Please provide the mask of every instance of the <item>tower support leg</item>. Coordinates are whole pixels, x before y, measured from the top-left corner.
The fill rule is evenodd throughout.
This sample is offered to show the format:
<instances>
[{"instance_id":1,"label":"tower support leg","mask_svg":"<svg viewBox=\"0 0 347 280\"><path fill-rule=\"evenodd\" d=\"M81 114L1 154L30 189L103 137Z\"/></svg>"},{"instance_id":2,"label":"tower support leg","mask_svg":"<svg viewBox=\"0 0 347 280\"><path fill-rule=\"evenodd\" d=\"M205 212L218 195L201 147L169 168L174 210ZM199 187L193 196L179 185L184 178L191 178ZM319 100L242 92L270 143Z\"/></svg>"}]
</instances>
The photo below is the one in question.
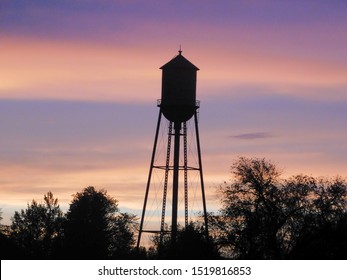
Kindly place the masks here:
<instances>
[{"instance_id":1,"label":"tower support leg","mask_svg":"<svg viewBox=\"0 0 347 280\"><path fill-rule=\"evenodd\" d=\"M195 111L194 118L195 124L195 128L198 154L199 169L200 175L201 190L203 206L205 229L205 231L206 239L209 240L208 227L208 219L207 215L206 202L204 186L203 174L202 165L201 152L199 135L198 122L197 111Z\"/></svg>"},{"instance_id":2,"label":"tower support leg","mask_svg":"<svg viewBox=\"0 0 347 280\"><path fill-rule=\"evenodd\" d=\"M180 143L180 138L181 122L175 122L174 125L175 132L174 139L175 139L174 146L174 159L173 178L173 182L172 203L172 219L171 240L172 244L176 244L177 228L177 221L178 201L178 197L179 175L179 165Z\"/></svg>"},{"instance_id":3,"label":"tower support leg","mask_svg":"<svg viewBox=\"0 0 347 280\"><path fill-rule=\"evenodd\" d=\"M185 217L185 226L187 229L188 225L188 160L187 141L187 125L185 121L183 124L183 131L184 155L184 197Z\"/></svg>"},{"instance_id":4,"label":"tower support leg","mask_svg":"<svg viewBox=\"0 0 347 280\"><path fill-rule=\"evenodd\" d=\"M146 209L149 191L154 162L158 138L160 127L162 112L163 111L159 110L158 120L156 130L155 137L152 154L151 160L150 167L147 184L146 189L144 202L140 225L137 243L137 248L139 248L143 229L144 220Z\"/></svg>"}]
</instances>

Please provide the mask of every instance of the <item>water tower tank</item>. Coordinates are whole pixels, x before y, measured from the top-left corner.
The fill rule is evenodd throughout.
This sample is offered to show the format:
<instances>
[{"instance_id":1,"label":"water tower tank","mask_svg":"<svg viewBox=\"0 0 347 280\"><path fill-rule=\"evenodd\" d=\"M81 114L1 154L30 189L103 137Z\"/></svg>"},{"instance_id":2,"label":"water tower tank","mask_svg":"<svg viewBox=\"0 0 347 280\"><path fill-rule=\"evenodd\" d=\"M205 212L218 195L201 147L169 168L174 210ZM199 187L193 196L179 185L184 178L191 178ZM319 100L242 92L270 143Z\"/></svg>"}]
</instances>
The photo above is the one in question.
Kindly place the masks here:
<instances>
[{"instance_id":1,"label":"water tower tank","mask_svg":"<svg viewBox=\"0 0 347 280\"><path fill-rule=\"evenodd\" d=\"M167 63L161 67L162 71L162 91L160 107L165 117L169 120L175 122L184 122L190 119L194 115L196 108L196 89L197 71L200 70L182 55L180 50L179 54Z\"/></svg>"}]
</instances>

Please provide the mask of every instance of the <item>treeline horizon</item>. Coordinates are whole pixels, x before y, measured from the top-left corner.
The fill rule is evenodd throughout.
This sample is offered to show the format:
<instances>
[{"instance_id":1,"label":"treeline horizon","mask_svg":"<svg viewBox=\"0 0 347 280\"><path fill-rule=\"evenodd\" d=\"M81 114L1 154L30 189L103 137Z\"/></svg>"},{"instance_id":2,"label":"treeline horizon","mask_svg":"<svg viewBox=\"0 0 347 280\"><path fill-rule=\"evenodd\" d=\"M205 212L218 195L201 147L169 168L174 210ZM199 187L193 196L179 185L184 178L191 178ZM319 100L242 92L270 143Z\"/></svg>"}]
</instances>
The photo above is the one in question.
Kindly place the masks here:
<instances>
[{"instance_id":1,"label":"treeline horizon","mask_svg":"<svg viewBox=\"0 0 347 280\"><path fill-rule=\"evenodd\" d=\"M60 208L58 200L51 191L44 195L44 200L40 203L34 200L27 204L27 208L14 213L10 226L0 225L0 237L1 259L187 259L277 259L281 260L292 259L347 259L347 180L339 176L332 178L314 177L301 174L285 179L281 178L282 172L270 161L265 159L240 157L231 166L232 181L221 184L217 190L220 198L221 206L217 213L208 213L208 221L209 237L205 235L204 223L199 220L191 221L187 228L179 227L176 242L172 242L169 235L165 235L163 239L156 235L152 237L150 246L137 248L136 244L139 224L137 215L120 212L117 200L109 195L105 189L96 190L92 185L74 195L65 215ZM0 211L0 224L3 215Z\"/></svg>"}]
</instances>

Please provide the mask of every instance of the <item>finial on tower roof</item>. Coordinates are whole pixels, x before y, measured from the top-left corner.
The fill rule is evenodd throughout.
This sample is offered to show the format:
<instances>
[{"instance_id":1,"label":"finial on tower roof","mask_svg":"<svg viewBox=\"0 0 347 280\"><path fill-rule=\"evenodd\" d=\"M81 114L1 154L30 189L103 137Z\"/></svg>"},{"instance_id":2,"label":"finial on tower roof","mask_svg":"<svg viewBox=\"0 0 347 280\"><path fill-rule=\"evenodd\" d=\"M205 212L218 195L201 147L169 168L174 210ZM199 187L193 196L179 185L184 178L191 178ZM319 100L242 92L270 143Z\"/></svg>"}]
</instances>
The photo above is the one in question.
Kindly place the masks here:
<instances>
[{"instance_id":1,"label":"finial on tower roof","mask_svg":"<svg viewBox=\"0 0 347 280\"><path fill-rule=\"evenodd\" d=\"M181 45L179 47L179 52L178 50L180 56L182 52Z\"/></svg>"}]
</instances>

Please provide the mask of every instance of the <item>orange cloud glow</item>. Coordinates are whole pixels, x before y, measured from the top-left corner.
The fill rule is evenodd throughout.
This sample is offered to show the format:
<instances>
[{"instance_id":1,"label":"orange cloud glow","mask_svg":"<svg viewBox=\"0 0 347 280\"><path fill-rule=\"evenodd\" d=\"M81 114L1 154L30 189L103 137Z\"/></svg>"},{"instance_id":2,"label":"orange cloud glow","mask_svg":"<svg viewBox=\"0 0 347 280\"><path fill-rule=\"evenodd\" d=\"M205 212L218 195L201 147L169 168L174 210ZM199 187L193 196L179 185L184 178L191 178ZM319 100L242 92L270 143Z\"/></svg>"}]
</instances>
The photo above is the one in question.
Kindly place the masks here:
<instances>
[{"instance_id":1,"label":"orange cloud glow","mask_svg":"<svg viewBox=\"0 0 347 280\"><path fill-rule=\"evenodd\" d=\"M161 62L153 62L152 57L113 45L105 46L80 43L73 43L45 41L34 41L22 39L16 39L0 38L7 43L0 45L0 56L2 63L2 67L0 71L1 80L0 87L0 98L23 99L92 100L96 101L111 100L115 101L144 100L155 100L159 86L156 82L160 73L157 69Z\"/></svg>"},{"instance_id":2,"label":"orange cloud glow","mask_svg":"<svg viewBox=\"0 0 347 280\"><path fill-rule=\"evenodd\" d=\"M159 67L166 62L160 58L168 56L157 48L152 52L148 51L148 46L141 49L137 49L111 44L107 45L78 42L73 43L57 41L34 41L26 39L0 38L7 43L0 45L0 57L2 61L0 91L0 98L24 99L92 100L97 101L114 101L127 102L131 101L146 102L159 99L161 74ZM202 69L199 73L199 86L202 96L218 94L221 87L231 89L246 85L264 87L281 94L298 94L310 97L325 96L316 92L317 88L333 89L339 91L346 86L347 67L337 62L264 53L261 49L257 52L237 47L218 46L211 44L210 50L206 47L202 50L198 50L191 59ZM343 98L342 94L336 94L335 98ZM332 92L328 98L334 98Z\"/></svg>"}]
</instances>

